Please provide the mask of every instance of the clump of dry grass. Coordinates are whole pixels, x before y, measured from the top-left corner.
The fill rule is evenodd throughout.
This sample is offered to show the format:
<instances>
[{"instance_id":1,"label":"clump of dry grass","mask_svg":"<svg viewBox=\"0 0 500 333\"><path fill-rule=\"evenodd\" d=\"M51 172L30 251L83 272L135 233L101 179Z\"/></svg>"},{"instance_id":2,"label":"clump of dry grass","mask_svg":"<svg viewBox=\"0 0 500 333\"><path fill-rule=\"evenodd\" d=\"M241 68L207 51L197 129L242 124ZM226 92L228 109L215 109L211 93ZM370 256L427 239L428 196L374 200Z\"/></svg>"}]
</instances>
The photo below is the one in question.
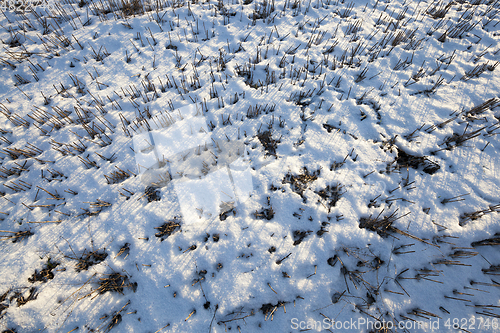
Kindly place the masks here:
<instances>
[{"instance_id":1,"label":"clump of dry grass","mask_svg":"<svg viewBox=\"0 0 500 333\"><path fill-rule=\"evenodd\" d=\"M8 290L8 291L1 295L0 296L0 318L1 318L4 311L4 310L8 309L9 305L4 302L7 300L8 293L9 295L10 290Z\"/></svg>"},{"instance_id":2,"label":"clump of dry grass","mask_svg":"<svg viewBox=\"0 0 500 333\"><path fill-rule=\"evenodd\" d=\"M274 217L275 213L275 211L274 211L270 201L270 197L268 195L267 200L267 208L261 207L263 208L259 211L255 211L254 216L258 219L264 219L270 220Z\"/></svg>"},{"instance_id":3,"label":"clump of dry grass","mask_svg":"<svg viewBox=\"0 0 500 333\"><path fill-rule=\"evenodd\" d=\"M117 167L118 171L113 171L108 175L104 175L104 176L106 179L108 184L115 184L120 183L125 180L131 176L131 173L125 171Z\"/></svg>"},{"instance_id":4,"label":"clump of dry grass","mask_svg":"<svg viewBox=\"0 0 500 333\"><path fill-rule=\"evenodd\" d=\"M266 220L270 220L274 217L274 213L275 213L272 207L268 207L270 208L264 208L260 211L256 211L254 214L257 219L261 219L265 218Z\"/></svg>"},{"instance_id":5,"label":"clump of dry grass","mask_svg":"<svg viewBox=\"0 0 500 333\"><path fill-rule=\"evenodd\" d=\"M493 205L488 207L487 209L479 210L472 212L468 213L464 213L460 216L459 221L459 225L461 226L465 226L468 222L477 220L478 219L487 214L489 214L495 212L499 213L500 211L500 204L496 205Z\"/></svg>"},{"instance_id":6,"label":"clump of dry grass","mask_svg":"<svg viewBox=\"0 0 500 333\"><path fill-rule=\"evenodd\" d=\"M236 216L236 209L234 205L234 202L222 202L220 205L220 211L219 218L221 221L225 221L230 215L231 214L234 216Z\"/></svg>"},{"instance_id":7,"label":"clump of dry grass","mask_svg":"<svg viewBox=\"0 0 500 333\"><path fill-rule=\"evenodd\" d=\"M18 307L25 305L28 302L37 298L37 292L36 294L37 288L35 287L30 287L28 291L23 293L19 291L15 291L13 295L10 297L9 301L12 303L13 300L15 300L17 304Z\"/></svg>"},{"instance_id":8,"label":"clump of dry grass","mask_svg":"<svg viewBox=\"0 0 500 333\"><path fill-rule=\"evenodd\" d=\"M279 139L273 139L272 135L271 130L266 130L268 131L261 132L257 134L257 137L263 146L266 152L266 156L267 156L271 155L276 156L276 152L277 144L281 142L281 138Z\"/></svg>"},{"instance_id":9,"label":"clump of dry grass","mask_svg":"<svg viewBox=\"0 0 500 333\"><path fill-rule=\"evenodd\" d=\"M154 228L158 230L158 232L154 234L156 237L161 238L161 242L162 241L170 236L174 233L181 230L181 226L180 222L177 218L173 218L175 219L168 221L161 226Z\"/></svg>"},{"instance_id":10,"label":"clump of dry grass","mask_svg":"<svg viewBox=\"0 0 500 333\"><path fill-rule=\"evenodd\" d=\"M83 270L88 270L88 268L94 265L98 264L106 259L108 255L105 251L106 250L97 250L92 252L86 253L86 249L81 256L77 258L75 258L79 261L77 262L76 267L77 272L79 272Z\"/></svg>"},{"instance_id":11,"label":"clump of dry grass","mask_svg":"<svg viewBox=\"0 0 500 333\"><path fill-rule=\"evenodd\" d=\"M259 310L264 314L265 318L265 320L269 319L273 320L274 314L276 313L277 309L281 307L285 307L285 306L287 302L283 301L279 301L275 304L269 303L263 304Z\"/></svg>"},{"instance_id":12,"label":"clump of dry grass","mask_svg":"<svg viewBox=\"0 0 500 333\"><path fill-rule=\"evenodd\" d=\"M375 218L371 215L368 217L361 217L359 221L359 228L365 228L369 230L377 232L380 236L384 237L388 236L390 232L396 232L396 228L391 225L397 220L409 214L407 214L397 217L397 210L387 215L382 216L384 210L382 210Z\"/></svg>"},{"instance_id":13,"label":"clump of dry grass","mask_svg":"<svg viewBox=\"0 0 500 333\"><path fill-rule=\"evenodd\" d=\"M311 172L304 166L302 174L294 175L289 172L285 176L282 182L284 184L288 183L291 184L292 191L298 194L305 200L304 193L308 186L308 184L316 180L320 174L320 169L315 171Z\"/></svg>"},{"instance_id":14,"label":"clump of dry grass","mask_svg":"<svg viewBox=\"0 0 500 333\"><path fill-rule=\"evenodd\" d=\"M424 172L431 175L438 171L440 167L436 162L430 161L427 157L423 156L415 156L408 153L401 149L402 148L397 147L397 156L394 161L397 169L411 167L415 169L422 167Z\"/></svg>"},{"instance_id":15,"label":"clump of dry grass","mask_svg":"<svg viewBox=\"0 0 500 333\"><path fill-rule=\"evenodd\" d=\"M0 235L0 239L5 240L11 239L13 243L24 240L24 239L29 237L33 235L33 233L29 230L25 230L16 232L12 231L6 231L0 230L0 232L7 233L7 235Z\"/></svg>"},{"instance_id":16,"label":"clump of dry grass","mask_svg":"<svg viewBox=\"0 0 500 333\"><path fill-rule=\"evenodd\" d=\"M338 183L334 185L328 185L323 189L315 193L318 194L323 200L323 201L327 202L328 208L328 212L330 212L331 208L336 206L337 203L345 192L346 191L343 191L344 186L342 184Z\"/></svg>"},{"instance_id":17,"label":"clump of dry grass","mask_svg":"<svg viewBox=\"0 0 500 333\"><path fill-rule=\"evenodd\" d=\"M43 283L44 283L54 278L54 273L52 272L56 267L60 265L60 263L59 262L55 262L50 258L48 258L47 262L44 267L41 271L35 270L34 274L29 278L28 277L28 281L32 283L39 282L39 281Z\"/></svg>"},{"instance_id":18,"label":"clump of dry grass","mask_svg":"<svg viewBox=\"0 0 500 333\"><path fill-rule=\"evenodd\" d=\"M419 241L428 245L440 248L435 244L429 242L423 239L413 235L405 231L399 229L393 225L394 222L410 214L411 212L398 216L398 209L391 213L387 215L382 216L384 209L375 217L371 215L368 217L361 217L359 221L359 228L364 228L373 231L377 232L381 237L391 236L397 238L391 234L399 234Z\"/></svg>"},{"instance_id":19,"label":"clump of dry grass","mask_svg":"<svg viewBox=\"0 0 500 333\"><path fill-rule=\"evenodd\" d=\"M160 201L161 200L161 196L160 191L158 188L152 186L148 186L145 190L144 192L146 197L147 197L148 202L156 201Z\"/></svg>"},{"instance_id":20,"label":"clump of dry grass","mask_svg":"<svg viewBox=\"0 0 500 333\"><path fill-rule=\"evenodd\" d=\"M144 12L143 6L141 2L141 0L123 0L121 1L122 5L122 11L124 15L124 16L139 15L143 14Z\"/></svg>"},{"instance_id":21,"label":"clump of dry grass","mask_svg":"<svg viewBox=\"0 0 500 333\"><path fill-rule=\"evenodd\" d=\"M312 231L311 230L303 231L299 230L295 230L294 232L293 230L293 237L294 241L293 245L296 246L300 244Z\"/></svg>"},{"instance_id":22,"label":"clump of dry grass","mask_svg":"<svg viewBox=\"0 0 500 333\"><path fill-rule=\"evenodd\" d=\"M130 252L130 245L129 243L125 243L120 249L116 256L115 255L114 259L123 255L125 260L128 256Z\"/></svg>"},{"instance_id":23,"label":"clump of dry grass","mask_svg":"<svg viewBox=\"0 0 500 333\"><path fill-rule=\"evenodd\" d=\"M4 294L0 295L0 318L2 318L3 314L7 311L13 300L17 301L16 302L18 307L23 305L27 303L28 301L36 299L36 287L31 287L28 292L23 293L20 291L14 291L10 289L5 292ZM2 332L10 332L10 330L3 330ZM9 296L10 293L10 298Z\"/></svg>"},{"instance_id":24,"label":"clump of dry grass","mask_svg":"<svg viewBox=\"0 0 500 333\"><path fill-rule=\"evenodd\" d=\"M135 292L137 286L137 282L131 283L127 275L122 275L119 273L115 272L113 273L104 275L105 277L100 278L99 283L99 287L95 291L99 294L103 294L107 292L117 292L123 295L124 288L130 288Z\"/></svg>"},{"instance_id":25,"label":"clump of dry grass","mask_svg":"<svg viewBox=\"0 0 500 333\"><path fill-rule=\"evenodd\" d=\"M500 245L500 233L497 233L493 236L495 237L485 239L478 241L472 242L471 245L472 247L485 246L491 246Z\"/></svg>"}]
</instances>

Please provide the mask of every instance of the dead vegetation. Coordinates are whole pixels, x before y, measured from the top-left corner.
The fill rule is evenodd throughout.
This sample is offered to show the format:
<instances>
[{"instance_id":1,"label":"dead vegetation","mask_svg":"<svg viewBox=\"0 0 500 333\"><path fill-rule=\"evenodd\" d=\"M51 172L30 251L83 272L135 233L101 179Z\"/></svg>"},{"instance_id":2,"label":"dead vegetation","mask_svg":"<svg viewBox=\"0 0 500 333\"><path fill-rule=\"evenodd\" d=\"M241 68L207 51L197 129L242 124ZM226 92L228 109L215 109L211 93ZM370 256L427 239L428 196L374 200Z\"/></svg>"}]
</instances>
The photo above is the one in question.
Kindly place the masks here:
<instances>
[{"instance_id":1,"label":"dead vegetation","mask_svg":"<svg viewBox=\"0 0 500 333\"><path fill-rule=\"evenodd\" d=\"M440 145L441 146L446 145L442 150L451 150L457 147L461 146L467 141L477 137L481 135L480 131L481 132L485 127L482 127L478 129L471 132L467 133L466 132L468 125L463 133L462 134L456 133L454 133L450 136L446 137L444 140Z\"/></svg>"},{"instance_id":2,"label":"dead vegetation","mask_svg":"<svg viewBox=\"0 0 500 333\"><path fill-rule=\"evenodd\" d=\"M480 104L466 111L462 111L462 113L466 120L469 121L479 120L480 118L479 116L483 115L487 110L491 110L499 106L500 106L500 99L498 98L491 98Z\"/></svg>"},{"instance_id":3,"label":"dead vegetation","mask_svg":"<svg viewBox=\"0 0 500 333\"><path fill-rule=\"evenodd\" d=\"M430 160L425 156L415 156L408 153L401 149L402 148L397 147L397 156L393 163L397 163L395 169L405 169L409 167L416 169L420 169L424 172L431 175L437 172L440 168L439 164Z\"/></svg>"},{"instance_id":4,"label":"dead vegetation","mask_svg":"<svg viewBox=\"0 0 500 333\"><path fill-rule=\"evenodd\" d=\"M417 18L411 17L409 7L397 10L388 2L386 7L368 4L364 9L381 12L371 33L353 1L339 7L339 1L315 2L288 1L275 7L274 1L244 0L243 5L255 4L249 16L254 26L261 19L266 32L255 50L246 50L248 36L235 45L228 40L226 49L213 56L197 48L192 63L179 55L182 48L201 39L204 43L217 36L213 28L219 15L226 26L238 13L237 7L222 1L210 6L197 2L149 2L138 0L91 2L81 0L76 5L81 8L88 6L86 17L69 10L70 3L62 5L48 16L18 17L13 25L7 28L11 37L4 43L13 50L1 55L0 61L6 70L27 65L32 74L13 74L13 86L30 101L33 97L28 89L46 69L45 58L60 57L64 51L89 49L88 55L72 59L70 68L81 62L87 64L87 57L96 63L86 80L71 74L71 83L55 83L51 94L41 92L45 108L36 106L26 118L20 116L0 103L2 113L17 132L36 126L41 136L48 137L62 130L70 130L79 138L64 142L51 141L52 148L63 158L76 156L86 169L92 170L110 185L123 183L136 174L120 169L102 174L103 164L114 161L96 153L103 160L98 163L88 152L111 145L115 126L105 118L114 111L131 109L137 117L131 124L127 110L119 113L124 135L131 138L130 127L135 133L149 128L159 119L151 116L148 104L169 92L168 107L173 110L179 101L198 102L197 95L189 93L204 88L201 83L208 82L206 92L213 101L204 101L203 112L209 114L217 108L222 109L245 98L245 94L232 91L230 96L224 91L234 83L226 72L227 64L237 52L248 52L248 62L236 66L236 75L265 99L269 89L291 91L286 101L302 108L302 122L311 125L315 113L323 112L318 96L328 89L340 101L356 98L357 105L368 104L377 115L377 121L384 122L379 111L384 102L377 97L373 99L355 96L371 80L381 74L372 73L378 59L397 53L405 55L395 61L394 71L413 67L413 54L418 56L425 40L418 28L408 29L408 22L418 25L418 15L436 20L426 32L445 44L450 38L462 38L463 43L474 37L469 33L476 25L483 28L496 18L498 3L490 1L456 2L437 1L417 11ZM81 25L85 27L114 18L122 20L124 29L134 30L136 22L125 18L145 14L162 33L168 29L170 43L165 46L175 59L175 68L172 73L154 79L147 74L138 86L131 84L105 96L94 91L109 87L100 68L110 54L104 45L95 47L79 42L75 36L65 36L59 25L66 22L75 30ZM336 267L344 277L347 290L333 292L332 304L347 299L364 315L375 307L382 291L369 272L377 272L386 261L361 254L359 249L335 249L336 254L328 259L327 264ZM439 73L453 62L454 52L436 59L437 66L418 66L405 83L386 81L373 93L383 97L388 91L407 90L409 95L429 98L442 86L452 86ZM55 163L37 158L44 151L28 143L24 148L7 147L2 150L9 162L24 160L15 166L4 164L0 170L6 179L30 172L31 160L41 164ZM396 211L359 218L359 226L393 240L399 234L428 243L394 226L401 217ZM440 170L440 165L425 156L415 156L397 147L397 156L387 169L388 173L412 168L431 175ZM442 150L451 150L482 136L497 134L498 123L487 127L455 132L441 143ZM152 29L130 40L124 57L127 64L141 61L144 49L155 51L157 42ZM116 292L122 294L126 288L135 289L137 285L129 281L129 276L113 272L100 278L96 293ZM464 83L484 77L498 66L498 61L484 60L488 50L471 58L473 64L460 79ZM304 173L295 175L289 171L281 183L287 184L306 201L305 192L320 175L320 170L311 172L304 167ZM327 8L344 23L338 31L322 30L322 18L309 22L304 17L309 10ZM346 185L335 183L315 192L331 213L334 207L341 209L339 202L345 192ZM107 259L106 250L85 251L72 257L79 273ZM492 98L461 114L466 122L485 122L487 111L498 107L498 98ZM42 61L34 60L41 55L15 50L30 42L24 37L38 24L41 28ZM281 138L271 128L256 135L268 156L276 156ZM122 321L128 303L119 311L107 312L97 330L110 331ZM460 215L459 222L461 227L500 210L498 205ZM163 240L181 230L181 222L175 218L156 228L155 236ZM13 195L29 194L32 185L16 179L8 179L4 185ZM275 18L280 19L288 11L299 20L290 33L273 26ZM54 277L53 270L58 264L49 260L46 267L32 275L30 282L46 282ZM275 104L256 105L246 109L246 118L254 119L275 111ZM95 218L109 203L99 199L75 217ZM260 310L266 320L273 318L280 307L286 314L285 301L262 304ZM34 234L30 230L18 231L2 231L1 239L19 243ZM10 297L20 306L36 298L36 287ZM276 213L269 202L254 214L257 219L273 220ZM41 181L63 182L69 177L47 168ZM233 317L218 321L223 325L255 316L255 312L240 310ZM413 279L429 281L443 272L431 269L421 269ZM198 19L197 10L204 6L214 13L214 20L207 25ZM401 199L377 197L368 204L369 210L387 203L390 207ZM292 231L293 245L299 245L312 231L306 228ZM500 245L500 235L471 243L472 247ZM159 189L148 187L143 191L148 202L160 201ZM404 314L416 318L437 316L419 308L414 308ZM231 125L240 119L229 111L221 117L223 126ZM281 57L278 70L265 66L265 60L274 55ZM393 253L399 256L411 252L412 243L396 246ZM63 110L56 105L60 99L75 102L74 110ZM2 144L12 145L12 131L0 130ZM281 51L276 44L290 42L289 35L302 40ZM7 311L8 292L0 297L0 316ZM126 242L115 257L127 258L131 246ZM437 265L459 265L458 261L445 258L431 263ZM338 126L323 124L328 133L347 133ZM348 156L331 164L331 172L345 166ZM412 92L412 85L422 84L426 79L432 82L426 89ZM428 133L452 123L458 116L437 125L430 125ZM462 6L466 7L458 20L447 15ZM398 290L383 290L402 296L410 296L398 282ZM482 271L489 275L498 275L498 266L492 265ZM232 207L218 215L222 221L236 212ZM28 205L30 209L41 208L53 210L55 205ZM49 199L66 203L64 198L55 192ZM470 255L456 250L449 256L453 258ZM318 237L323 234L330 222L322 222ZM290 253L277 260L277 265L292 257ZM184 10L192 17L183 21L180 15ZM458 197L442 200L443 204L459 201ZM393 281L404 281L405 269ZM447 244L448 238L438 237L435 242ZM4 199L15 205L14 199L1 193ZM119 193L128 199L135 193L125 190L128 194ZM158 57L153 57L153 70L158 66ZM361 121L371 116L361 110ZM87 105L80 104L79 98L88 98ZM213 242L219 241L219 234L213 234ZM414 132L406 137L410 143L414 137ZM323 59L313 57L315 53L323 54ZM162 13L171 9L172 17ZM185 320L196 314L194 309ZM268 252L274 253L277 248L271 247ZM344 218L339 212L337 222ZM211 130L217 126L210 121ZM86 133L83 137L76 127ZM78 192L64 191L77 196ZM337 101L332 101L329 111ZM481 20L473 21L480 14ZM413 187L397 187L408 190Z\"/></svg>"},{"instance_id":5,"label":"dead vegetation","mask_svg":"<svg viewBox=\"0 0 500 333\"><path fill-rule=\"evenodd\" d=\"M108 332L110 331L117 326L122 322L122 319L125 314L130 314L136 313L136 310L128 313L125 313L124 310L131 304L130 300L125 303L127 304L122 306L120 310L112 312L113 313L103 315L103 316L99 318L103 321L96 329L92 329L92 331L97 331Z\"/></svg>"},{"instance_id":6,"label":"dead vegetation","mask_svg":"<svg viewBox=\"0 0 500 333\"><path fill-rule=\"evenodd\" d=\"M10 301L11 303L14 299L15 300L18 307L25 305L28 302L36 299L38 294L37 293L37 288L35 287L31 287L23 293L19 291L15 291L13 296L11 296Z\"/></svg>"},{"instance_id":7,"label":"dead vegetation","mask_svg":"<svg viewBox=\"0 0 500 333\"><path fill-rule=\"evenodd\" d=\"M14 232L15 231L6 231L0 230L0 232L5 233L5 235L0 235L0 239L5 240L12 240L12 243L16 243L25 239L35 234L30 231L32 230L26 230Z\"/></svg>"},{"instance_id":8,"label":"dead vegetation","mask_svg":"<svg viewBox=\"0 0 500 333\"><path fill-rule=\"evenodd\" d=\"M408 232L394 226L394 222L410 214L411 212L398 216L398 209L389 214L383 215L385 208L380 211L380 212L375 218L372 214L368 217L361 217L359 220L359 228L366 229L370 230L375 232L384 238L390 237L398 239L394 234L399 234L407 237L413 239L417 240L425 244L433 246L439 248L439 246L429 241L418 237ZM433 240L438 243L441 238L439 237Z\"/></svg>"},{"instance_id":9,"label":"dead vegetation","mask_svg":"<svg viewBox=\"0 0 500 333\"><path fill-rule=\"evenodd\" d=\"M327 185L326 188L325 188L314 193L318 194L328 207L328 212L330 212L332 207L335 207L342 196L346 191L343 185L339 183L338 183L334 185Z\"/></svg>"},{"instance_id":10,"label":"dead vegetation","mask_svg":"<svg viewBox=\"0 0 500 333\"><path fill-rule=\"evenodd\" d=\"M36 269L32 276L28 278L28 281L32 283L39 282L45 283L54 278L54 273L52 272L56 267L60 265L60 263L59 262L55 262L50 258L49 257L46 264L45 264L43 269L39 271L37 270Z\"/></svg>"},{"instance_id":11,"label":"dead vegetation","mask_svg":"<svg viewBox=\"0 0 500 333\"><path fill-rule=\"evenodd\" d=\"M382 216L383 210L375 217L370 216L368 217L364 217L360 218L359 223L359 227L362 228L377 232L381 237L387 237L390 233L395 231L395 229L392 225L395 221L402 217L397 217L397 211L394 212L388 215Z\"/></svg>"},{"instance_id":12,"label":"dead vegetation","mask_svg":"<svg viewBox=\"0 0 500 333\"><path fill-rule=\"evenodd\" d=\"M108 255L105 250L96 250L91 252L87 252L87 250L84 250L81 256L75 258L71 258L77 260L76 269L77 272L88 270L90 267L98 264L102 262L106 259Z\"/></svg>"},{"instance_id":13,"label":"dead vegetation","mask_svg":"<svg viewBox=\"0 0 500 333\"><path fill-rule=\"evenodd\" d=\"M219 219L220 221L224 221L230 216L236 216L237 211L236 210L236 206L235 208L234 202L222 202L220 205L219 210L220 208Z\"/></svg>"},{"instance_id":14,"label":"dead vegetation","mask_svg":"<svg viewBox=\"0 0 500 333\"><path fill-rule=\"evenodd\" d=\"M0 319L4 315L10 306L14 303L17 307L21 307L30 301L35 300L38 296L36 287L30 287L28 288L19 288L7 290L4 294L0 295Z\"/></svg>"},{"instance_id":15,"label":"dead vegetation","mask_svg":"<svg viewBox=\"0 0 500 333\"><path fill-rule=\"evenodd\" d=\"M128 276L115 272L109 274L103 274L103 277L100 278L98 283L99 287L92 292L96 292L99 294L103 294L107 292L116 292L122 294L125 288L127 288L135 292L137 286L137 282L131 282Z\"/></svg>"},{"instance_id":16,"label":"dead vegetation","mask_svg":"<svg viewBox=\"0 0 500 333\"><path fill-rule=\"evenodd\" d=\"M268 130L263 132L258 132L257 137L264 148L266 152L266 156L276 156L276 151L278 143L280 143L281 139L273 139L273 137L271 131L272 130Z\"/></svg>"},{"instance_id":17,"label":"dead vegetation","mask_svg":"<svg viewBox=\"0 0 500 333\"><path fill-rule=\"evenodd\" d=\"M500 233L496 233L493 238L488 238L478 241L472 242L471 245L472 247L487 246L495 246L500 245Z\"/></svg>"},{"instance_id":18,"label":"dead vegetation","mask_svg":"<svg viewBox=\"0 0 500 333\"><path fill-rule=\"evenodd\" d=\"M116 184L120 183L129 178L132 174L132 172L128 171L128 172L123 170L116 166L114 167L116 167L118 171L113 171L108 175L103 175L106 179L108 184Z\"/></svg>"},{"instance_id":19,"label":"dead vegetation","mask_svg":"<svg viewBox=\"0 0 500 333\"><path fill-rule=\"evenodd\" d=\"M180 220L175 217L173 220L170 220L165 223L159 227L154 228L158 230L158 232L154 234L156 235L155 236L161 239L162 242L164 240L176 232L181 231L181 225Z\"/></svg>"},{"instance_id":20,"label":"dead vegetation","mask_svg":"<svg viewBox=\"0 0 500 333\"><path fill-rule=\"evenodd\" d=\"M260 219L264 219L268 220L268 221L273 219L275 215L275 211L274 211L271 203L271 199L268 195L267 200L267 204L263 207L259 210L261 211L256 210L254 213L255 218Z\"/></svg>"},{"instance_id":21,"label":"dead vegetation","mask_svg":"<svg viewBox=\"0 0 500 333\"><path fill-rule=\"evenodd\" d=\"M254 216L258 219L264 219L268 220L268 221L273 219L275 214L274 210L273 210L272 206L271 206L267 208L263 208L259 211L254 212Z\"/></svg>"},{"instance_id":22,"label":"dead vegetation","mask_svg":"<svg viewBox=\"0 0 500 333\"><path fill-rule=\"evenodd\" d=\"M493 213L500 213L500 204L496 204L498 205L493 205L487 208L488 209L478 210L473 212L463 213L459 218L459 224L460 226L464 226L468 224L469 222L477 220L482 217L488 214Z\"/></svg>"},{"instance_id":23,"label":"dead vegetation","mask_svg":"<svg viewBox=\"0 0 500 333\"><path fill-rule=\"evenodd\" d=\"M14 328L6 328L6 329L1 332L3 333L17 333L17 330Z\"/></svg>"},{"instance_id":24,"label":"dead vegetation","mask_svg":"<svg viewBox=\"0 0 500 333\"><path fill-rule=\"evenodd\" d=\"M303 174L294 175L289 172L287 173L282 181L283 184L290 184L292 191L300 195L305 202L304 191L308 188L309 184L317 179L321 173L321 169L314 171L310 172L307 167L303 167Z\"/></svg>"},{"instance_id":25,"label":"dead vegetation","mask_svg":"<svg viewBox=\"0 0 500 333\"><path fill-rule=\"evenodd\" d=\"M281 301L279 301L275 304L269 303L263 304L259 310L264 314L265 318L265 320L269 320L267 319L273 320L274 316L274 315L278 309L278 308L285 307L285 305L290 302Z\"/></svg>"},{"instance_id":26,"label":"dead vegetation","mask_svg":"<svg viewBox=\"0 0 500 333\"><path fill-rule=\"evenodd\" d=\"M124 256L123 259L126 259L128 256L130 252L130 245L129 243L125 243L120 249L116 256L113 258L116 259L118 257Z\"/></svg>"},{"instance_id":27,"label":"dead vegetation","mask_svg":"<svg viewBox=\"0 0 500 333\"><path fill-rule=\"evenodd\" d=\"M303 230L294 230L292 234L293 240L294 240L293 245L296 246L300 244L312 231L310 230L305 231Z\"/></svg>"},{"instance_id":28,"label":"dead vegetation","mask_svg":"<svg viewBox=\"0 0 500 333\"><path fill-rule=\"evenodd\" d=\"M155 187L151 186L147 186L144 192L148 201L148 202L159 201L161 200L161 193L159 189Z\"/></svg>"},{"instance_id":29,"label":"dead vegetation","mask_svg":"<svg viewBox=\"0 0 500 333\"><path fill-rule=\"evenodd\" d=\"M144 14L144 9L141 0L121 0L122 10L122 12L125 17L130 16L132 16Z\"/></svg>"}]
</instances>

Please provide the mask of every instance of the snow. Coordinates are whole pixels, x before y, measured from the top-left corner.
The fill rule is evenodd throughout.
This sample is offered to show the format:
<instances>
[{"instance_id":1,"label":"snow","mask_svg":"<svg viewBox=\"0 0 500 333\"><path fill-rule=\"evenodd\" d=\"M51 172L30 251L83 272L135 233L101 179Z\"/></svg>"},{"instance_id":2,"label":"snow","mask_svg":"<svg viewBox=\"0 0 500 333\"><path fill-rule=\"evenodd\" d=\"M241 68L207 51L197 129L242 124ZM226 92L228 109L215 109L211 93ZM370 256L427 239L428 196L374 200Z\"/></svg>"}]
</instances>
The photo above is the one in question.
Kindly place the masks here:
<instances>
[{"instance_id":1,"label":"snow","mask_svg":"<svg viewBox=\"0 0 500 333\"><path fill-rule=\"evenodd\" d=\"M0 140L2 188L0 206L0 331L103 332L227 332L291 332L300 330L368 332L383 324L391 332L498 331L499 288L500 162L498 154L500 125L498 1L430 1L242 1L106 2L55 1L26 12L3 8L1 20Z\"/></svg>"}]
</instances>

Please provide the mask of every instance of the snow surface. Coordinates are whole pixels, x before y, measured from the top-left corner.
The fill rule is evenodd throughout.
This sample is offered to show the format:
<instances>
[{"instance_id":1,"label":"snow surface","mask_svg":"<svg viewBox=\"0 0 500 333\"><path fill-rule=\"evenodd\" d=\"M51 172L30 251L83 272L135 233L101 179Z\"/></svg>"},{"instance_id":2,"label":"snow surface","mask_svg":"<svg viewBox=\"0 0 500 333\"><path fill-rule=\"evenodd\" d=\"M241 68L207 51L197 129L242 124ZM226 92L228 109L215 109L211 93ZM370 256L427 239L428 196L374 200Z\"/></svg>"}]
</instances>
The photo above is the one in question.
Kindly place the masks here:
<instances>
[{"instance_id":1,"label":"snow surface","mask_svg":"<svg viewBox=\"0 0 500 333\"><path fill-rule=\"evenodd\" d=\"M498 156L500 125L499 71L500 3L492 0L420 1L250 1L67 1L25 12L3 9L1 18L0 85L1 194L0 227L0 332L168 332L292 332L301 330L370 332L382 325L391 332L486 332L499 330L500 161ZM375 326L351 324L368 321Z\"/></svg>"}]
</instances>

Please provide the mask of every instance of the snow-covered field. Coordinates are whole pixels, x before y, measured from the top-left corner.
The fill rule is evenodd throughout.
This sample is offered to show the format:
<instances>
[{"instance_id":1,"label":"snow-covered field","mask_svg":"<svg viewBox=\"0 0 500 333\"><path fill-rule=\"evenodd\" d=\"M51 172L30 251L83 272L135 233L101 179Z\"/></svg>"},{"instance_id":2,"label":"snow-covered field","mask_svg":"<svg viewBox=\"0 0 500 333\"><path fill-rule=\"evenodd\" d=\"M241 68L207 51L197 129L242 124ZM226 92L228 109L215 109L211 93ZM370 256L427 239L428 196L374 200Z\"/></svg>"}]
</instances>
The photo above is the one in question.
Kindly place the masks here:
<instances>
[{"instance_id":1,"label":"snow-covered field","mask_svg":"<svg viewBox=\"0 0 500 333\"><path fill-rule=\"evenodd\" d=\"M0 208L0 332L283 332L310 331L377 332L486 332L499 330L500 300L500 95L500 0L387 1L287 0L152 1L142 0L57 0L36 4L29 10L3 8L1 15L0 148L2 186Z\"/></svg>"}]
</instances>

